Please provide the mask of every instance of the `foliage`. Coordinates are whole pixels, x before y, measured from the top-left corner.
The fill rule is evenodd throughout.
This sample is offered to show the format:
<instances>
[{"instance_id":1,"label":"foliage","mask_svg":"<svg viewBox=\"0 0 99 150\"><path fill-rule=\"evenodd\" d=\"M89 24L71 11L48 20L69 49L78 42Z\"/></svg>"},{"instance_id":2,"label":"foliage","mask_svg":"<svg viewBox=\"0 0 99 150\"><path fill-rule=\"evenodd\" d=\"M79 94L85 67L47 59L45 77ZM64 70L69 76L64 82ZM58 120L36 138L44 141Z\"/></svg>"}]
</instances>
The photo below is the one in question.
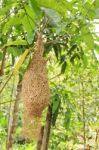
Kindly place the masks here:
<instances>
[{"instance_id":1,"label":"foliage","mask_svg":"<svg viewBox=\"0 0 99 150\"><path fill-rule=\"evenodd\" d=\"M99 125L98 118L98 97L99 75L98 71L99 51L99 33L96 33L95 28L96 24L99 24L99 0L85 0L81 1L77 0L32 0L8 0L0 2L0 55L1 67L5 59L4 74L0 76L1 88L7 80L11 74L11 72L14 72L12 78L11 78L1 94L0 99L1 106L0 115L0 148L4 150L7 133L7 124L9 115L9 111L10 107L9 102L15 100L17 80L21 74L21 79L27 67L30 62L33 51L33 47L37 37L37 34L44 23L45 27L42 33L44 38L44 49L45 47L44 56L47 60L48 57L48 63L47 63L49 83L51 91L52 120L52 129L49 146L49 149L54 150L57 148L57 150L65 150L74 149L81 144L83 144L84 138L84 120L86 125L85 129L86 135L86 143L88 143L93 147L98 149L95 135ZM14 149L30 149L35 148L35 143L31 144L26 144L22 145L15 141ZM19 116L18 125L16 133L17 138L17 132L20 133L20 129L22 124L22 115L19 111ZM85 110L85 114L83 114L83 100L84 99ZM20 102L20 109L22 106L22 102ZM83 118L83 115L85 115L85 120ZM4 53L6 48L6 54Z\"/></svg>"}]
</instances>

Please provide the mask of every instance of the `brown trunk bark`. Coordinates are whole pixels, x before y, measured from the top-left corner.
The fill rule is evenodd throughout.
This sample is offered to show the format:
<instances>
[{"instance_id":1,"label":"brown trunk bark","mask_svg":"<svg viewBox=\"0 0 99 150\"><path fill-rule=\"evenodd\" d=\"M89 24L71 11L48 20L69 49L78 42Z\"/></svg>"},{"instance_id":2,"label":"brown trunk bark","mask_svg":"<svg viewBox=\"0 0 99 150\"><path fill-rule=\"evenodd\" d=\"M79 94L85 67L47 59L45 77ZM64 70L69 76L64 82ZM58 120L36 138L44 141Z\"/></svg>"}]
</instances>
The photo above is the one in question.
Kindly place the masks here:
<instances>
[{"instance_id":1,"label":"brown trunk bark","mask_svg":"<svg viewBox=\"0 0 99 150\"><path fill-rule=\"evenodd\" d=\"M6 49L3 49L3 58L1 63L0 72L0 76L2 76L4 72L4 68L6 55Z\"/></svg>"},{"instance_id":2,"label":"brown trunk bark","mask_svg":"<svg viewBox=\"0 0 99 150\"><path fill-rule=\"evenodd\" d=\"M40 150L41 148L43 136L44 130L44 125L43 127L42 125L41 130L38 141L37 146L37 150Z\"/></svg>"},{"instance_id":3,"label":"brown trunk bark","mask_svg":"<svg viewBox=\"0 0 99 150\"><path fill-rule=\"evenodd\" d=\"M17 122L18 108L19 101L20 97L21 88L21 84L19 81L17 88L17 93L15 102L13 108L12 113L10 117L8 128L8 133L6 143L6 148L7 150L11 150L12 148L13 141L14 137L14 133L16 128Z\"/></svg>"},{"instance_id":4,"label":"brown trunk bark","mask_svg":"<svg viewBox=\"0 0 99 150\"><path fill-rule=\"evenodd\" d=\"M42 142L41 149L39 150L48 150L49 137L50 135L51 126L52 112L51 108L49 105L48 110L46 121L46 124L44 128L44 132Z\"/></svg>"}]
</instances>

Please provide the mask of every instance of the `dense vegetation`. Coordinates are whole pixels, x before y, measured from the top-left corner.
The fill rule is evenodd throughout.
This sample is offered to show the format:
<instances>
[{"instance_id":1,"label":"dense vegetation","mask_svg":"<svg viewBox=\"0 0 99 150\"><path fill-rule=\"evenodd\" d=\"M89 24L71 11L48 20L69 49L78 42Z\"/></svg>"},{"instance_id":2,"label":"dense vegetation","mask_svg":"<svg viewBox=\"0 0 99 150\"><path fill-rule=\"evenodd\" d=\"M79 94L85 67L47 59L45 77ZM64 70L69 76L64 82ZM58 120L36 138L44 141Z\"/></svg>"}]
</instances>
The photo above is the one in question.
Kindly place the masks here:
<instances>
[{"instance_id":1,"label":"dense vegetation","mask_svg":"<svg viewBox=\"0 0 99 150\"><path fill-rule=\"evenodd\" d=\"M50 97L51 117L50 121L51 127L48 150L74 150L82 146L90 145L90 149L99 150L99 114L98 109L99 89L99 41L98 32L96 29L99 23L99 0L51 0L1 0L0 3L0 150L9 150L9 141L13 150L36 150L37 141L28 142L21 139L23 104L23 98L20 96L21 92L20 82L21 83L25 72L31 62L34 51L35 43L38 37L38 33L42 32L44 44L44 57L47 61L48 79L50 90ZM42 121L43 125L46 125L46 115L48 110L46 109L43 114Z\"/></svg>"}]
</instances>

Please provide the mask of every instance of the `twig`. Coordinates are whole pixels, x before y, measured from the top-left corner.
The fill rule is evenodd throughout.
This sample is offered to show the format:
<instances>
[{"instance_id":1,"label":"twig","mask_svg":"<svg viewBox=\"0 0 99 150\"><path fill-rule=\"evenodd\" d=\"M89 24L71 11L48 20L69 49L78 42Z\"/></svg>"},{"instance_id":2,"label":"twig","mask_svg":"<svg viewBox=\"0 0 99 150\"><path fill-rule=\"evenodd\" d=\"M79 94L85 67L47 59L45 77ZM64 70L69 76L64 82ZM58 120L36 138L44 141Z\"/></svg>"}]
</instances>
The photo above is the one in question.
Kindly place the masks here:
<instances>
[{"instance_id":1,"label":"twig","mask_svg":"<svg viewBox=\"0 0 99 150\"><path fill-rule=\"evenodd\" d=\"M6 104L7 103L14 102L16 100L12 100L8 101L0 103L0 105Z\"/></svg>"},{"instance_id":2,"label":"twig","mask_svg":"<svg viewBox=\"0 0 99 150\"><path fill-rule=\"evenodd\" d=\"M1 94L6 85L11 78L13 74L12 72L11 74L6 81L3 86L2 86L0 90L0 94Z\"/></svg>"},{"instance_id":3,"label":"twig","mask_svg":"<svg viewBox=\"0 0 99 150\"><path fill-rule=\"evenodd\" d=\"M60 76L62 74L60 73L56 75L49 79L50 80L56 79L55 78Z\"/></svg>"},{"instance_id":4,"label":"twig","mask_svg":"<svg viewBox=\"0 0 99 150\"><path fill-rule=\"evenodd\" d=\"M82 92L83 96L82 94L83 98L82 104L83 110L82 109L83 113L82 111L83 114L83 130L84 144L84 149L86 145L86 128L85 115L85 95L84 86L83 82L81 82L82 86Z\"/></svg>"},{"instance_id":5,"label":"twig","mask_svg":"<svg viewBox=\"0 0 99 150\"><path fill-rule=\"evenodd\" d=\"M5 59L6 55L6 49L7 48L3 49L3 57L0 70L0 76L2 76L4 72Z\"/></svg>"}]
</instances>

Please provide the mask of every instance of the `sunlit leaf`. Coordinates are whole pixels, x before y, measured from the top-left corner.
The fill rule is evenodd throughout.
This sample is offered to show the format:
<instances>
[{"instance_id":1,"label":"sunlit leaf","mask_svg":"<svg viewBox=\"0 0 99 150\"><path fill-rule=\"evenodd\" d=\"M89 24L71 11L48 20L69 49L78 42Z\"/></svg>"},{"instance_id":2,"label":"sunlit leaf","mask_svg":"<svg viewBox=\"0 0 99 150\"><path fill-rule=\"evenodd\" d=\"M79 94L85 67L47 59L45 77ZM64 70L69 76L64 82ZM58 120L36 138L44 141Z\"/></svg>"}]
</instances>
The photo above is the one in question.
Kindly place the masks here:
<instances>
[{"instance_id":1,"label":"sunlit leaf","mask_svg":"<svg viewBox=\"0 0 99 150\"><path fill-rule=\"evenodd\" d=\"M14 26L20 25L22 20L20 19L22 18L17 17L13 17L9 19L10 20L6 22L3 28L2 33L3 34L7 33L9 29L10 29Z\"/></svg>"},{"instance_id":2,"label":"sunlit leaf","mask_svg":"<svg viewBox=\"0 0 99 150\"><path fill-rule=\"evenodd\" d=\"M6 44L2 47L4 47L14 45L27 45L27 41L25 40L19 39L15 41L10 41Z\"/></svg>"},{"instance_id":3,"label":"sunlit leaf","mask_svg":"<svg viewBox=\"0 0 99 150\"><path fill-rule=\"evenodd\" d=\"M16 75L18 72L20 68L26 57L30 50L31 49L26 49L24 53L22 55L19 60L16 64L13 71L13 75Z\"/></svg>"}]
</instances>

